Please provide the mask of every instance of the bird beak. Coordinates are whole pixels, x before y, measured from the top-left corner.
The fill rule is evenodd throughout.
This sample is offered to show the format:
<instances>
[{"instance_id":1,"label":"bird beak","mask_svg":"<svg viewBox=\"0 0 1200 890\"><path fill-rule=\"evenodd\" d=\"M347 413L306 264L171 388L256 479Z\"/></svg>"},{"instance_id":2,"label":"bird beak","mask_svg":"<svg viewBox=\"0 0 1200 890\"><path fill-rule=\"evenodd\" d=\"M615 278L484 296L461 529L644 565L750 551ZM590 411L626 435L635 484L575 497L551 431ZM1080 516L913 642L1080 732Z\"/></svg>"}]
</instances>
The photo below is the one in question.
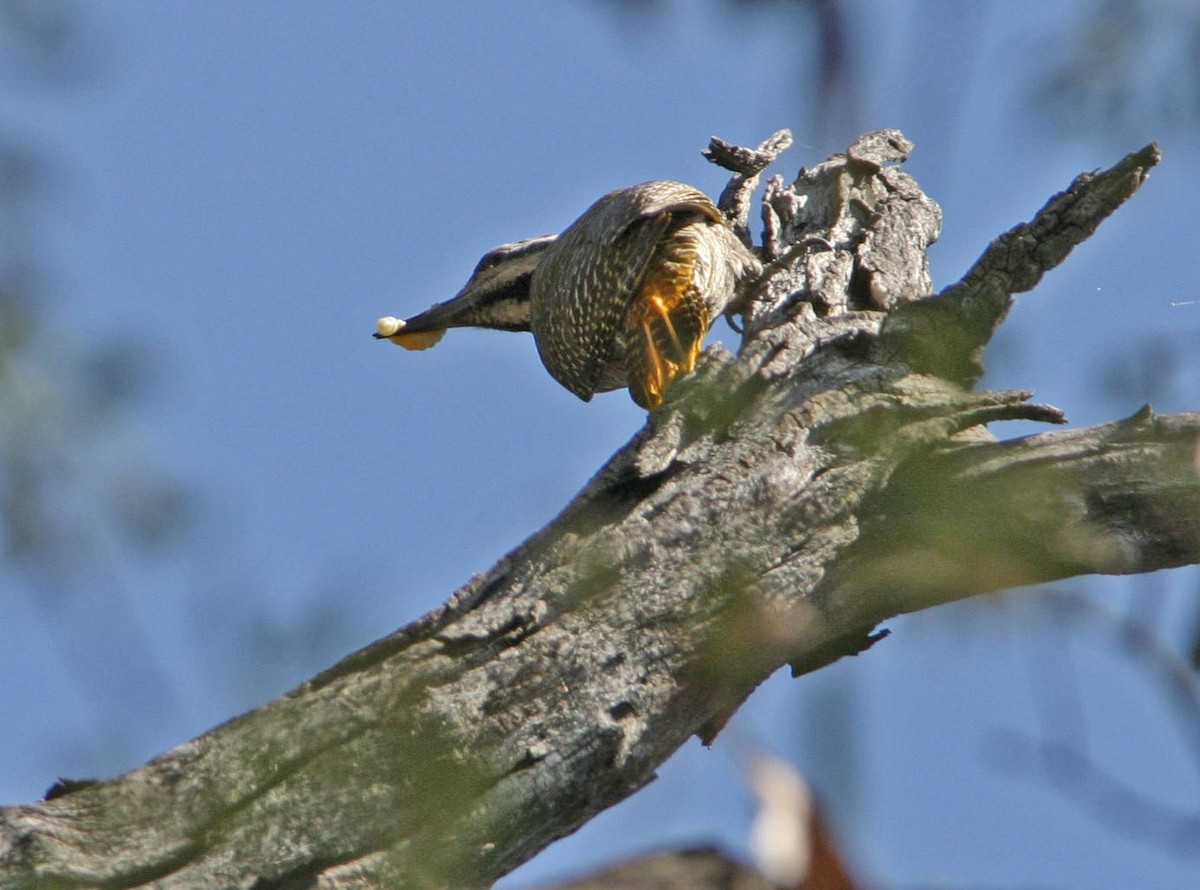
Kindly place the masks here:
<instances>
[{"instance_id":1,"label":"bird beak","mask_svg":"<svg viewBox=\"0 0 1200 890\"><path fill-rule=\"evenodd\" d=\"M486 254L465 286L452 298L407 319L386 316L377 321L375 338L385 339L411 350L421 350L436 345L449 327L478 327L514 331L529 331L529 305L532 274L547 247L554 242L556 236L540 236L501 246Z\"/></svg>"},{"instance_id":2,"label":"bird beak","mask_svg":"<svg viewBox=\"0 0 1200 890\"><path fill-rule=\"evenodd\" d=\"M444 335L447 328L435 326L421 326L420 321L434 310L430 310L407 321L390 316L377 319L375 339L387 339L396 344L410 350L423 350L434 346ZM409 329L416 326L416 330Z\"/></svg>"},{"instance_id":3,"label":"bird beak","mask_svg":"<svg viewBox=\"0 0 1200 890\"><path fill-rule=\"evenodd\" d=\"M375 339L387 339L409 350L423 350L431 347L440 341L449 327L468 326L476 323L473 317L477 299L469 284L452 299L436 304L425 311L406 319L388 316L379 319L376 324Z\"/></svg>"}]
</instances>

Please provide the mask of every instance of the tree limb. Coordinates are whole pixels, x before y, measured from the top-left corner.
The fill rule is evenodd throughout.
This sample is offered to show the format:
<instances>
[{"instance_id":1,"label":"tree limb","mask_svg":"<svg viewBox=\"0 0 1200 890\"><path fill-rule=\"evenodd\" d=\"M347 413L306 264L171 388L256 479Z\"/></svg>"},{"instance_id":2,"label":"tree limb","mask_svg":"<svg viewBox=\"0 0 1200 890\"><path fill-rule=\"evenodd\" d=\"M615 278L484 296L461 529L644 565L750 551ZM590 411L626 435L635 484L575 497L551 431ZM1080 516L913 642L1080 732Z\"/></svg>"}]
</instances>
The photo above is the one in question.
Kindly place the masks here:
<instances>
[{"instance_id":1,"label":"tree limb","mask_svg":"<svg viewBox=\"0 0 1200 890\"><path fill-rule=\"evenodd\" d=\"M888 317L879 345L883 351L900 350L912 368L970 384L982 374L981 355L984 348L1012 305L1012 295L1033 289L1045 273L1065 260L1074 247L1092 235L1100 224L1139 188L1161 157L1156 143L1131 153L1109 170L1079 175L1067 190L1052 197L1030 222L1019 225L995 239L961 280L942 291L936 298L909 303Z\"/></svg>"},{"instance_id":2,"label":"tree limb","mask_svg":"<svg viewBox=\"0 0 1200 890\"><path fill-rule=\"evenodd\" d=\"M718 199L718 205L742 241L748 246L753 247L748 221L754 191L757 187L760 174L790 146L793 138L790 130L780 129L755 149L737 146L713 136L703 154L709 161L735 173Z\"/></svg>"},{"instance_id":3,"label":"tree limb","mask_svg":"<svg viewBox=\"0 0 1200 890\"><path fill-rule=\"evenodd\" d=\"M905 339L915 326L888 322L930 289L925 249L938 233L941 212L893 162L912 148L899 132L885 130L766 194L773 243L790 254L746 305L746 338L739 358L715 348L556 520L430 614L342 661L278 700L229 722L116 780L72 788L48 801L0 810L0 881L5 887L212 888L484 886L654 778L654 770L694 733L708 740L762 679L785 663L806 671L869 645L875 625L888 616L1003 586L1093 571L1129 572L1198 561L1195 445L1200 418L1139 416L1118 425L1002 443L981 441L980 426L1003 419L1062 420L1058 410L1029 403L1025 392L970 392L952 376L932 375ZM1111 202L1079 200L1071 231L1090 231L1112 210ZM986 273L988 288L1031 281ZM1036 227L1016 242L1043 237Z\"/></svg>"},{"instance_id":4,"label":"tree limb","mask_svg":"<svg viewBox=\"0 0 1200 890\"><path fill-rule=\"evenodd\" d=\"M976 443L942 448L899 467L890 481L864 512L872 516L855 544L830 574L825 587L854 586L862 603L892 598L894 612L914 610L982 593L1088 574L1130 574L1200 563L1200 490L1196 458L1200 452L1200 412L1159 417L1147 406L1128 419L1109 424L996 443Z\"/></svg>"}]
</instances>

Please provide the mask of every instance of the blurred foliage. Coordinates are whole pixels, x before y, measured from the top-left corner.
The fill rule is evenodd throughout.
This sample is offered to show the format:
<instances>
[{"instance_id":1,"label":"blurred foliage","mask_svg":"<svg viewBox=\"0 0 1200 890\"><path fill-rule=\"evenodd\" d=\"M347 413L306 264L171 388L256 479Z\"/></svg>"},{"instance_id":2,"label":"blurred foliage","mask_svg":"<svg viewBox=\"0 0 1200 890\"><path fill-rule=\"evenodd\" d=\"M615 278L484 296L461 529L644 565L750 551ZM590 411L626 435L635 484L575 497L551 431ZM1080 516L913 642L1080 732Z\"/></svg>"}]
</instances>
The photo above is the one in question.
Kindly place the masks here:
<instances>
[{"instance_id":1,"label":"blurred foliage","mask_svg":"<svg viewBox=\"0 0 1200 890\"><path fill-rule=\"evenodd\" d=\"M1127 410L1140 402L1151 401L1161 410L1177 410L1190 405L1200 393L1200 369L1195 366L1194 344L1200 341L1200 323L1169 331L1157 332L1123 344L1119 350L1114 350L1097 366L1098 395L1110 402L1114 411Z\"/></svg>"},{"instance_id":2,"label":"blurred foliage","mask_svg":"<svg viewBox=\"0 0 1200 890\"><path fill-rule=\"evenodd\" d=\"M1196 120L1200 113L1200 4L1192 0L1098 0L1080 4L1063 32L1050 36L1056 51L1046 52L1040 46L1037 56L1054 60L1050 70L1034 72L1033 101L1053 129L1063 133L1112 134L1123 144L1150 127L1158 131Z\"/></svg>"},{"instance_id":3,"label":"blurred foliage","mask_svg":"<svg viewBox=\"0 0 1200 890\"><path fill-rule=\"evenodd\" d=\"M82 9L74 0L0 0L0 81L28 80L41 85L75 82L85 75L95 57L87 31L80 25Z\"/></svg>"},{"instance_id":4,"label":"blurred foliage","mask_svg":"<svg viewBox=\"0 0 1200 890\"><path fill-rule=\"evenodd\" d=\"M142 756L148 739L174 738L196 727L178 690L210 687L218 713L259 704L335 658L353 642L346 590L331 583L300 582L287 592L295 612L276 615L265 607L279 580L254 578L254 555L241 552L228 529L213 537L200 508L200 489L172 470L171 456L139 417L139 399L158 372L146 342L88 329L76 316L86 301L67 291L55 273L56 261L43 234L72 202L62 172L22 108L65 109L100 78L103 58L86 15L97 7L69 0L0 0L0 100L11 100L0 108L0 553L7 557L0 597L23 598L44 618L42 630L78 699L91 705L84 736L54 739L63 759L82 772L113 772ZM188 607L179 627L146 624L147 599L184 595ZM162 649L182 628L190 674L186 683L177 684Z\"/></svg>"},{"instance_id":5,"label":"blurred foliage","mask_svg":"<svg viewBox=\"0 0 1200 890\"><path fill-rule=\"evenodd\" d=\"M1034 37L1021 36L1025 46L1014 48L1014 60L1024 57L1029 64L1014 73L1024 78L1028 105L1051 131L1090 138L1108 136L1124 146L1150 128L1160 131L1195 121L1200 115L1200 3L1195 0L1082 0L1072 5L1060 29ZM844 0L723 0L722 5L738 16L768 12L797 24L797 55L807 61L792 78L791 92L812 119L804 127L788 122L813 138L831 135L832 123L856 124L855 113L866 67L856 63L856 49L868 55L872 48L855 46L854 30L848 26L858 8ZM640 28L671 23L672 0L603 0ZM919 16L921 4L914 4L909 16Z\"/></svg>"},{"instance_id":6,"label":"blurred foliage","mask_svg":"<svg viewBox=\"0 0 1200 890\"><path fill-rule=\"evenodd\" d=\"M54 280L38 236L38 213L56 196L56 171L15 122L0 118L0 539L8 556L41 569L73 567L105 547L114 528L125 542L141 548L170 541L188 512L186 490L155 455L152 441L126 410L145 372L137 344L87 341L72 335L56 305ZM79 23L77 5L61 0L1 0L0 11L0 90L11 92L77 83L82 59L95 58Z\"/></svg>"},{"instance_id":7,"label":"blurred foliage","mask_svg":"<svg viewBox=\"0 0 1200 890\"><path fill-rule=\"evenodd\" d=\"M831 138L837 141L855 134L860 127L857 117L858 102L853 72L852 45L846 26L849 11L840 0L723 0L722 4L732 15L745 16L781 13L774 18L775 28L789 22L794 30L795 56L790 60L796 71L783 86L783 97L790 93L794 110L789 114L785 102L784 115L799 116L803 107L813 118L802 129L810 143L817 144ZM679 5L669 0L602 0L640 30L657 25L662 27L671 24L670 10Z\"/></svg>"}]
</instances>

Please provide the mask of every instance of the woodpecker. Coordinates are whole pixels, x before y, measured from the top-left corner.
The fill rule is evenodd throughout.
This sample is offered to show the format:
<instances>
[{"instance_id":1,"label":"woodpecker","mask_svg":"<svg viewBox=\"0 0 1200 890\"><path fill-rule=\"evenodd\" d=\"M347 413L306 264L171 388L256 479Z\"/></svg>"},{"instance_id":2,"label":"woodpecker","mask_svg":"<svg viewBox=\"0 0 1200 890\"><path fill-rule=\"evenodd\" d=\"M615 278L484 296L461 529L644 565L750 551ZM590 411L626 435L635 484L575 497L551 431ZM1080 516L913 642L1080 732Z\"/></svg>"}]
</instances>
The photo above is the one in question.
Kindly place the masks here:
<instances>
[{"instance_id":1,"label":"woodpecker","mask_svg":"<svg viewBox=\"0 0 1200 890\"><path fill-rule=\"evenodd\" d=\"M705 334L734 298L739 282L762 273L760 261L736 236L717 207L703 193L681 182L657 180L613 191L595 203L560 235L546 235L502 245L486 253L461 291L451 299L407 319L379 318L375 338L390 340L409 349L425 349L437 343L448 328L470 326L533 333L542 364L559 383L586 402L597 393L627 386L635 402L648 410L658 407L671 383L694 369Z\"/></svg>"}]
</instances>

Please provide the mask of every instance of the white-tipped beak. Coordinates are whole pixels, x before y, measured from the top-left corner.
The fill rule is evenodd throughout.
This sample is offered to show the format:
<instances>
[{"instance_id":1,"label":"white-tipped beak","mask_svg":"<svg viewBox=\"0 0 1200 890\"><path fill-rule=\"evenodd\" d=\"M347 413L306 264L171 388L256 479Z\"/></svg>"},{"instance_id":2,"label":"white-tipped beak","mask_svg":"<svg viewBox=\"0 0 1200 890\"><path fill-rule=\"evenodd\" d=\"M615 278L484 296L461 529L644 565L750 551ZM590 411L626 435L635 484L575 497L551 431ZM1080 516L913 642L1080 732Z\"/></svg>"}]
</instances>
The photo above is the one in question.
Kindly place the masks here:
<instances>
[{"instance_id":1,"label":"white-tipped beak","mask_svg":"<svg viewBox=\"0 0 1200 890\"><path fill-rule=\"evenodd\" d=\"M393 336L403 329L405 325L404 321L398 318L390 316L378 318L376 325L377 335L384 338Z\"/></svg>"}]
</instances>

